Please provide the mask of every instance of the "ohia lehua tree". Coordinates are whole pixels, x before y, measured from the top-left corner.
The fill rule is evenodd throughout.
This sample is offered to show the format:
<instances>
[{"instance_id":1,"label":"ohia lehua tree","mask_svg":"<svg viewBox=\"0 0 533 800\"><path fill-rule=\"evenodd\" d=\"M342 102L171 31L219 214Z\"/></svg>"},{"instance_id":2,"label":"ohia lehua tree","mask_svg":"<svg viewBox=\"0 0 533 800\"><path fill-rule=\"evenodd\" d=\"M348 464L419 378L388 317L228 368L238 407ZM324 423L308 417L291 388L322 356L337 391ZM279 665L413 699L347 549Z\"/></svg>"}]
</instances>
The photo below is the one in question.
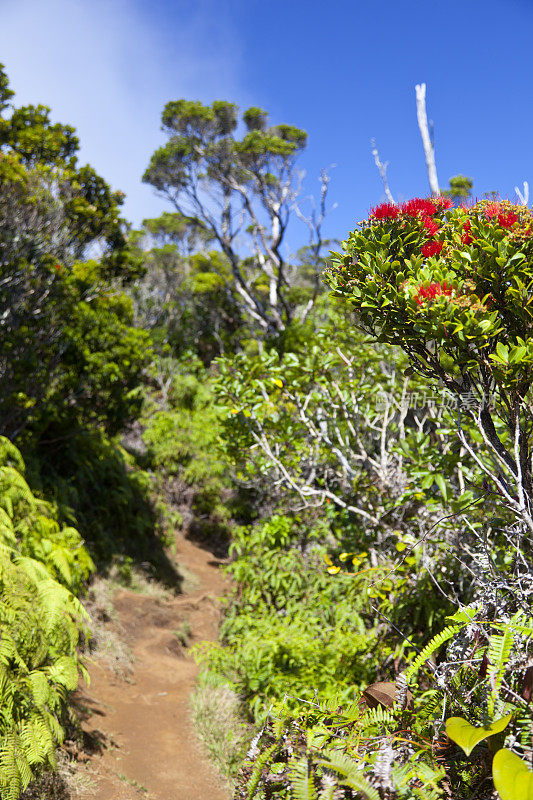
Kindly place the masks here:
<instances>
[{"instance_id":1,"label":"ohia lehua tree","mask_svg":"<svg viewBox=\"0 0 533 800\"><path fill-rule=\"evenodd\" d=\"M533 532L531 447L532 417L531 383L533 370L533 219L530 209L503 201L483 200L473 205L453 208L450 199L438 197L429 199L413 199L400 206L386 203L376 207L343 244L344 253L335 255L324 277L336 296L348 300L355 311L359 326L384 343L400 345L410 357L411 369L444 387L456 400L458 433L461 443L482 469L492 490L501 494L507 507ZM473 422L485 445L483 457L474 452L464 419Z\"/></svg>"}]
</instances>

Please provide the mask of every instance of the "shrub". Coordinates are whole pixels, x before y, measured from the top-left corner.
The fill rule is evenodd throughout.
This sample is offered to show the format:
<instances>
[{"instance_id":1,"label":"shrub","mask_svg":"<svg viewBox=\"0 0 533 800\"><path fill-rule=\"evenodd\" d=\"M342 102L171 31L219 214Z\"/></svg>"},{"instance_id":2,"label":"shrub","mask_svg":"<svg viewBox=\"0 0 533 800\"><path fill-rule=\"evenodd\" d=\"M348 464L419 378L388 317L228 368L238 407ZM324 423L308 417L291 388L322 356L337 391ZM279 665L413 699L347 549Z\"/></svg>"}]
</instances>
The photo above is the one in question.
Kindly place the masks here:
<instances>
[{"instance_id":1,"label":"shrub","mask_svg":"<svg viewBox=\"0 0 533 800\"><path fill-rule=\"evenodd\" d=\"M248 704L253 716L261 719L269 702L289 694L295 703L297 698L312 699L316 691L326 696L343 692L347 695L376 672L375 662L369 651L375 644L361 613L364 603L365 579L342 578L334 583L324 570L325 547L319 543L325 529L302 531L302 523L276 514L271 520L252 528L237 528L229 553L234 559L227 570L236 583L221 631L222 645L207 644L199 652L200 659L206 661L211 669L230 679L234 688Z\"/></svg>"},{"instance_id":2,"label":"shrub","mask_svg":"<svg viewBox=\"0 0 533 800\"><path fill-rule=\"evenodd\" d=\"M147 447L146 461L158 475L160 493L172 504L193 510L194 522L198 532L225 532L230 515L228 504L231 498L231 485L227 461L219 451L218 445L219 431L219 412L214 400L208 371L201 364L198 359L191 357L185 361L171 361L171 372L165 398L154 394L148 402L144 421L146 426L142 437Z\"/></svg>"},{"instance_id":3,"label":"shrub","mask_svg":"<svg viewBox=\"0 0 533 800\"><path fill-rule=\"evenodd\" d=\"M53 507L35 497L23 477L24 465L19 451L5 438L0 438L0 793L5 800L15 800L40 767L55 764L55 749L63 736L62 720L65 714L68 692L76 688L80 664L76 649L79 633L84 626L85 611L71 590L78 591L94 567L77 531L60 525L55 516Z\"/></svg>"}]
</instances>

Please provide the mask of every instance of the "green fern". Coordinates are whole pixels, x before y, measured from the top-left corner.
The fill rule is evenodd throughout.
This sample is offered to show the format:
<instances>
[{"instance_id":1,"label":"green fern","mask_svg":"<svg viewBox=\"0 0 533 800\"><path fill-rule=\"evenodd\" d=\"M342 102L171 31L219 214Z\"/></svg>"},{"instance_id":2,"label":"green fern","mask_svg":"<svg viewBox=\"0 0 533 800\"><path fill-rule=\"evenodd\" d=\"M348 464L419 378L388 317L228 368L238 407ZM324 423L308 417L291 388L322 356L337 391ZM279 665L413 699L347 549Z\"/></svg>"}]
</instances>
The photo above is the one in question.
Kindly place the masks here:
<instances>
[{"instance_id":1,"label":"green fern","mask_svg":"<svg viewBox=\"0 0 533 800\"><path fill-rule=\"evenodd\" d=\"M405 677L407 681L418 671L444 643L454 637L464 626L459 625L448 626L433 638L424 648L411 665L405 671Z\"/></svg>"},{"instance_id":2,"label":"green fern","mask_svg":"<svg viewBox=\"0 0 533 800\"><path fill-rule=\"evenodd\" d=\"M362 730L367 727L374 726L381 726L379 727L388 726L394 724L395 720L394 714L391 711L380 706L367 710L364 714L358 721L358 728Z\"/></svg>"},{"instance_id":3,"label":"green fern","mask_svg":"<svg viewBox=\"0 0 533 800\"><path fill-rule=\"evenodd\" d=\"M445 698L444 692L439 689L438 689L425 693L420 706L417 711L418 718L422 721L433 719L440 711Z\"/></svg>"},{"instance_id":4,"label":"green fern","mask_svg":"<svg viewBox=\"0 0 533 800\"><path fill-rule=\"evenodd\" d=\"M327 755L327 760L318 760L319 763L337 772L342 776L341 783L357 791L366 800L380 800L380 796L378 790L371 786L368 782L362 775L360 767L361 762L354 759L343 753L335 751L330 751Z\"/></svg>"},{"instance_id":5,"label":"green fern","mask_svg":"<svg viewBox=\"0 0 533 800\"><path fill-rule=\"evenodd\" d=\"M503 633L495 633L491 635L489 642L487 653L487 657L490 665L488 674L492 690L488 700L488 710L490 715L494 716L495 704L498 698L502 682L513 648L516 631L515 625L521 614L519 611L503 629Z\"/></svg>"},{"instance_id":6,"label":"green fern","mask_svg":"<svg viewBox=\"0 0 533 800\"><path fill-rule=\"evenodd\" d=\"M408 800L415 798L419 800L437 800L444 795L439 785L445 775L445 769L436 769L416 758L401 766L392 765L392 779L399 797Z\"/></svg>"},{"instance_id":7,"label":"green fern","mask_svg":"<svg viewBox=\"0 0 533 800\"><path fill-rule=\"evenodd\" d=\"M35 498L23 476L24 466L19 453L5 438L0 437L0 796L2 800L15 800L33 777L35 770L46 765L55 766L55 748L65 737L61 722L69 692L77 687L79 666L76 648L88 614L71 590L78 588L92 570L92 563L77 532L71 528L61 528L50 505Z\"/></svg>"},{"instance_id":8,"label":"green fern","mask_svg":"<svg viewBox=\"0 0 533 800\"><path fill-rule=\"evenodd\" d=\"M257 757L253 770L247 785L247 796L248 800L252 800L254 796L260 780L263 768L266 764L278 746L277 742L269 747Z\"/></svg>"},{"instance_id":9,"label":"green fern","mask_svg":"<svg viewBox=\"0 0 533 800\"><path fill-rule=\"evenodd\" d=\"M293 792L293 800L317 800L317 792L314 781L314 777L309 768L308 758L304 757L300 759L292 761L289 766L290 770L289 776L290 780L290 784Z\"/></svg>"}]
</instances>

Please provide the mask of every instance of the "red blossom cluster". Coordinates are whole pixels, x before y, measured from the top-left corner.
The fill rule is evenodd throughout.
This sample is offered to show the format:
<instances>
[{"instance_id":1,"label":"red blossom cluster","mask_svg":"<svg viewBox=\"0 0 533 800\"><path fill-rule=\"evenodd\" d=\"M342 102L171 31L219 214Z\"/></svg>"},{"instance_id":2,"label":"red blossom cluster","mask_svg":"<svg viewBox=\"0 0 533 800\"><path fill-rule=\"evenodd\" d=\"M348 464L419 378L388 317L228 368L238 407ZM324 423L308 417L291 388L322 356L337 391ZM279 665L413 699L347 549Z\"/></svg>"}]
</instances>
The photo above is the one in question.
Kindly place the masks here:
<instances>
[{"instance_id":1,"label":"red blossom cluster","mask_svg":"<svg viewBox=\"0 0 533 800\"><path fill-rule=\"evenodd\" d=\"M399 216L401 212L399 206L391 203L383 203L370 210L370 217L380 220L389 218L393 219Z\"/></svg>"},{"instance_id":2,"label":"red blossom cluster","mask_svg":"<svg viewBox=\"0 0 533 800\"><path fill-rule=\"evenodd\" d=\"M427 258L440 254L442 250L444 245L444 241L430 241L422 246L421 251L423 256Z\"/></svg>"},{"instance_id":3,"label":"red blossom cluster","mask_svg":"<svg viewBox=\"0 0 533 800\"><path fill-rule=\"evenodd\" d=\"M498 214L498 223L500 227L505 228L511 228L518 220L518 215L511 212L506 213L502 213Z\"/></svg>"},{"instance_id":4,"label":"red blossom cluster","mask_svg":"<svg viewBox=\"0 0 533 800\"><path fill-rule=\"evenodd\" d=\"M394 219L402 215L412 217L420 217L425 220L440 211L446 210L452 206L451 199L444 197L430 198L432 199L420 198L414 198L404 203L400 206L387 202L379 205L371 209L370 214L371 218L380 220L385 219Z\"/></svg>"},{"instance_id":5,"label":"red blossom cluster","mask_svg":"<svg viewBox=\"0 0 533 800\"><path fill-rule=\"evenodd\" d=\"M439 210L433 200L420 198L414 198L401 205L402 214L413 217L420 216L424 218L433 216Z\"/></svg>"},{"instance_id":6,"label":"red blossom cluster","mask_svg":"<svg viewBox=\"0 0 533 800\"><path fill-rule=\"evenodd\" d=\"M434 198L433 197L433 202L436 206L438 210L447 210L453 207L453 203L450 198L443 196L439 196Z\"/></svg>"},{"instance_id":7,"label":"red blossom cluster","mask_svg":"<svg viewBox=\"0 0 533 800\"><path fill-rule=\"evenodd\" d=\"M506 210L505 205L497 201L493 201L485 204L483 209L485 216L489 219L497 218L499 226L503 228L510 228L517 223L519 219L518 215L509 210Z\"/></svg>"},{"instance_id":8,"label":"red blossom cluster","mask_svg":"<svg viewBox=\"0 0 533 800\"><path fill-rule=\"evenodd\" d=\"M420 219L424 230L429 237L434 237L439 233L440 227L438 223L433 217L439 212L450 208L453 204L449 198L440 196L433 198L414 198L399 206L392 203L382 203L371 210L369 217L376 220L395 219L402 216ZM430 242L423 245L422 250L423 255L427 257L438 254L442 250L443 242Z\"/></svg>"},{"instance_id":9,"label":"red blossom cluster","mask_svg":"<svg viewBox=\"0 0 533 800\"><path fill-rule=\"evenodd\" d=\"M491 218L495 216L501 212L501 207L499 202L494 201L486 203L483 210L487 218L491 219Z\"/></svg>"},{"instance_id":10,"label":"red blossom cluster","mask_svg":"<svg viewBox=\"0 0 533 800\"><path fill-rule=\"evenodd\" d=\"M431 198L414 198L400 205L388 202L380 204L371 210L370 219L377 220L398 219L410 217L420 220L423 232L427 238L421 249L422 255L427 258L441 254L445 242L437 239L441 232L440 221L434 216L452 207L454 203L447 197L440 196ZM486 218L504 229L510 229L520 222L520 214L506 201L493 200L484 201L475 207L462 207L467 214L475 212L484 214ZM470 245L474 240L472 233L472 223L468 218L462 226L461 241L463 245ZM522 233L533 235L533 227L526 227Z\"/></svg>"},{"instance_id":11,"label":"red blossom cluster","mask_svg":"<svg viewBox=\"0 0 533 800\"><path fill-rule=\"evenodd\" d=\"M432 282L425 286L422 283L419 287L415 299L418 305L422 306L425 302L435 300L437 296L445 295L449 297L454 289L445 282Z\"/></svg>"},{"instance_id":12,"label":"red blossom cluster","mask_svg":"<svg viewBox=\"0 0 533 800\"><path fill-rule=\"evenodd\" d=\"M428 231L428 235L433 236L439 231L439 226L437 222L433 219L429 217L426 217L423 223L423 227Z\"/></svg>"},{"instance_id":13,"label":"red blossom cluster","mask_svg":"<svg viewBox=\"0 0 533 800\"><path fill-rule=\"evenodd\" d=\"M463 224L463 233L461 237L462 244L468 244L472 243L473 239L470 232L472 227L469 219Z\"/></svg>"}]
</instances>

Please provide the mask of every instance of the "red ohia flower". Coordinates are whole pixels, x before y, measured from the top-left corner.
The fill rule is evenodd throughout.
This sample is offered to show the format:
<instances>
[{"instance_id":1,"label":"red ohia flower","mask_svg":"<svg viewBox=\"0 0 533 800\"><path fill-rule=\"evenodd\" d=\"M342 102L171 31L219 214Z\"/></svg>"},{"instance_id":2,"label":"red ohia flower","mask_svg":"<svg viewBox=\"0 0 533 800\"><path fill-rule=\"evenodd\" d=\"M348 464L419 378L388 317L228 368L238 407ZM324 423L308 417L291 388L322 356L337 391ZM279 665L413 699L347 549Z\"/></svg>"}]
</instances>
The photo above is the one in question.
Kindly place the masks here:
<instances>
[{"instance_id":1,"label":"red ohia flower","mask_svg":"<svg viewBox=\"0 0 533 800\"><path fill-rule=\"evenodd\" d=\"M429 217L424 217L423 227L428 231L428 235L432 236L436 235L439 230L439 225L434 220Z\"/></svg>"},{"instance_id":2,"label":"red ohia flower","mask_svg":"<svg viewBox=\"0 0 533 800\"><path fill-rule=\"evenodd\" d=\"M427 258L436 255L440 254L444 245L444 241L430 241L423 245L421 249L422 255Z\"/></svg>"},{"instance_id":3,"label":"red ohia flower","mask_svg":"<svg viewBox=\"0 0 533 800\"><path fill-rule=\"evenodd\" d=\"M495 216L500 213L501 209L500 203L496 201L487 202L483 209L487 218L491 218Z\"/></svg>"},{"instance_id":4,"label":"red ohia flower","mask_svg":"<svg viewBox=\"0 0 533 800\"><path fill-rule=\"evenodd\" d=\"M425 287L422 283L419 287L415 299L418 305L421 306L427 301L435 300L436 297L442 295L450 296L452 293L452 287L445 282L432 282Z\"/></svg>"},{"instance_id":5,"label":"red ohia flower","mask_svg":"<svg viewBox=\"0 0 533 800\"><path fill-rule=\"evenodd\" d=\"M507 214L502 213L498 214L498 224L503 228L511 228L518 220L518 216L511 212L505 213Z\"/></svg>"},{"instance_id":6,"label":"red ohia flower","mask_svg":"<svg viewBox=\"0 0 533 800\"><path fill-rule=\"evenodd\" d=\"M462 244L468 244L472 243L473 239L470 233L471 229L471 223L468 219L463 226L463 230L464 232L461 237Z\"/></svg>"},{"instance_id":7,"label":"red ohia flower","mask_svg":"<svg viewBox=\"0 0 533 800\"><path fill-rule=\"evenodd\" d=\"M383 203L370 210L370 217L381 220L382 219L393 219L399 216L400 210L398 206L391 203Z\"/></svg>"},{"instance_id":8,"label":"red ohia flower","mask_svg":"<svg viewBox=\"0 0 533 800\"><path fill-rule=\"evenodd\" d=\"M418 198L414 198L401 205L401 211L408 216L415 217L419 215L426 216L432 216L438 211L433 201L426 199Z\"/></svg>"}]
</instances>

